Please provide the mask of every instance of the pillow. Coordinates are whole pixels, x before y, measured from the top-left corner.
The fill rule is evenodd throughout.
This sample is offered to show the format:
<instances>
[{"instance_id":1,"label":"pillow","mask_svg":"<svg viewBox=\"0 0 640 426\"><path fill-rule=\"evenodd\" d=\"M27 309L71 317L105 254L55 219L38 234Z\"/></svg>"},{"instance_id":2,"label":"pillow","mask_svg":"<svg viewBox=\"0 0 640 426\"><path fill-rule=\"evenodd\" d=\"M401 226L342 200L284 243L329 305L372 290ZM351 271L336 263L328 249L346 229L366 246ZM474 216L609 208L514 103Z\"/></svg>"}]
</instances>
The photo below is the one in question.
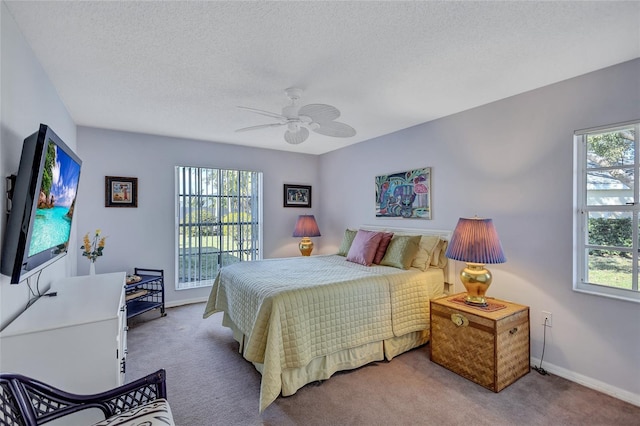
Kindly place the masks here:
<instances>
[{"instance_id":1,"label":"pillow","mask_svg":"<svg viewBox=\"0 0 640 426\"><path fill-rule=\"evenodd\" d=\"M430 263L430 267L431 266L437 267L442 250L443 244L446 242L443 240L439 240L439 241L433 251Z\"/></svg>"},{"instance_id":2,"label":"pillow","mask_svg":"<svg viewBox=\"0 0 640 426\"><path fill-rule=\"evenodd\" d=\"M346 229L344 235L343 239L337 254L342 256L346 256L347 255L352 244L354 238L357 232L356 230Z\"/></svg>"},{"instance_id":3,"label":"pillow","mask_svg":"<svg viewBox=\"0 0 640 426\"><path fill-rule=\"evenodd\" d=\"M384 256L380 263L381 265L390 266L402 269L409 269L416 254L419 248L420 236L406 236L394 235L391 240Z\"/></svg>"},{"instance_id":4,"label":"pillow","mask_svg":"<svg viewBox=\"0 0 640 426\"><path fill-rule=\"evenodd\" d=\"M385 254L391 239L394 234L390 232L379 232L382 236L376 253L374 257L373 263L380 264L381 261Z\"/></svg>"},{"instance_id":5,"label":"pillow","mask_svg":"<svg viewBox=\"0 0 640 426\"><path fill-rule=\"evenodd\" d=\"M447 264L448 260L446 256L446 251L448 246L448 242L444 240L441 240L436 251L435 250L432 258L431 265L443 269Z\"/></svg>"},{"instance_id":6,"label":"pillow","mask_svg":"<svg viewBox=\"0 0 640 426\"><path fill-rule=\"evenodd\" d=\"M367 266L371 266L382 237L382 233L378 232L362 230L358 230L349 249L346 260L352 262L361 264Z\"/></svg>"},{"instance_id":7,"label":"pillow","mask_svg":"<svg viewBox=\"0 0 640 426\"><path fill-rule=\"evenodd\" d=\"M419 249L417 254L413 261L411 266L422 270L426 270L430 265L434 250L440 241L440 239L438 236L430 235L420 235Z\"/></svg>"}]
</instances>

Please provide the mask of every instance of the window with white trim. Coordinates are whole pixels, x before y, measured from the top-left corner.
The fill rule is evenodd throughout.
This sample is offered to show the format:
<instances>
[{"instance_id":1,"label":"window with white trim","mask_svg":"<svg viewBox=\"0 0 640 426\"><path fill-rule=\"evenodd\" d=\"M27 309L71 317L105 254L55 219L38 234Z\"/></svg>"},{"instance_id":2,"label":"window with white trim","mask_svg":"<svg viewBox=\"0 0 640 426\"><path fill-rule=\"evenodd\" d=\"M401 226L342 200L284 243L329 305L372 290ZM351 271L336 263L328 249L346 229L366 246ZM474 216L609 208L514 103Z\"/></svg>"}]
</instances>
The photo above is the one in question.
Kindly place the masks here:
<instances>
[{"instance_id":1,"label":"window with white trim","mask_svg":"<svg viewBox=\"0 0 640 426\"><path fill-rule=\"evenodd\" d=\"M177 275L176 290L212 285L219 270L223 266L237 262L261 259L262 213L262 172L230 170L177 166L176 171L176 266Z\"/></svg>"},{"instance_id":2,"label":"window with white trim","mask_svg":"<svg viewBox=\"0 0 640 426\"><path fill-rule=\"evenodd\" d=\"M575 246L574 261L574 290L604 296L640 302L640 293L638 285L639 255L640 243L639 220L640 206L639 187L635 182L640 170L640 151L638 147L638 135L640 131L640 121L626 123L575 132L575 197L576 207L574 221Z\"/></svg>"}]
</instances>

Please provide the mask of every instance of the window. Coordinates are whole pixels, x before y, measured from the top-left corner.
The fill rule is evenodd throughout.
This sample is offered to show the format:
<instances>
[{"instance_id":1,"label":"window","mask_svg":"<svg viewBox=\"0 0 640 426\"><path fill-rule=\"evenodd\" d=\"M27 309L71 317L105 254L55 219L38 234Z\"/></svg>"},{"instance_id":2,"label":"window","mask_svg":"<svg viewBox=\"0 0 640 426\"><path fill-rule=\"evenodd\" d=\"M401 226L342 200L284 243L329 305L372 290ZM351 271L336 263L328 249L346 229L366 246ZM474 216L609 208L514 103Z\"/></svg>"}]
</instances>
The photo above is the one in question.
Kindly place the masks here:
<instances>
[{"instance_id":1,"label":"window","mask_svg":"<svg viewBox=\"0 0 640 426\"><path fill-rule=\"evenodd\" d=\"M176 220L177 272L176 289L185 289L212 285L220 267L242 261L256 260L261 258L261 249L262 173L249 171L227 170L176 166L176 177L177 209Z\"/></svg>"},{"instance_id":2,"label":"window","mask_svg":"<svg viewBox=\"0 0 640 426\"><path fill-rule=\"evenodd\" d=\"M576 241L575 249L574 290L632 301L640 302L640 294L638 284L639 256L640 243L639 220L640 205L639 188L635 183L635 177L639 175L640 165L640 151L638 147L638 137L640 126L640 121L575 132L576 211L574 220Z\"/></svg>"}]
</instances>

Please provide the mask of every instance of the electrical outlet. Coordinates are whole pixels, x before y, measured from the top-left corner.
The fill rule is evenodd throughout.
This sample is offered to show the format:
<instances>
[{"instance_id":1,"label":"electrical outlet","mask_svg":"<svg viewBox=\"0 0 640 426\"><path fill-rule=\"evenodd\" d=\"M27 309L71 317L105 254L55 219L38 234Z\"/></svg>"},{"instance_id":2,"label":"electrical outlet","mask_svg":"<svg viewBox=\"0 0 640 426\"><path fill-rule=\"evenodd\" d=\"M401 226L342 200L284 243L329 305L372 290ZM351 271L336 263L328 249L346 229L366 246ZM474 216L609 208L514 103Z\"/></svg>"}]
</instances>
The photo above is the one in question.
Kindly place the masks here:
<instances>
[{"instance_id":1,"label":"electrical outlet","mask_svg":"<svg viewBox=\"0 0 640 426\"><path fill-rule=\"evenodd\" d=\"M548 327L552 327L552 313L547 311L542 311L542 325L544 325Z\"/></svg>"}]
</instances>

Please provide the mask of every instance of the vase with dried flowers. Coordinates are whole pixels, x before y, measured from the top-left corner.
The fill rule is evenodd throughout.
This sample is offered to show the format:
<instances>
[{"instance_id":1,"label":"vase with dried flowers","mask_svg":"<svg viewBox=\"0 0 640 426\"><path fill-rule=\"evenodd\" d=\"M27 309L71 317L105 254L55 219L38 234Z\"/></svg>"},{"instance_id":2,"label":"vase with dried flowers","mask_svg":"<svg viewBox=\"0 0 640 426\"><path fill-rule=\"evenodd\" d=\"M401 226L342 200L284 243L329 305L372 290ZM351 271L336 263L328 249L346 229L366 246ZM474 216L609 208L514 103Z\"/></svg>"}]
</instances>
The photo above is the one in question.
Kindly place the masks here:
<instances>
[{"instance_id":1,"label":"vase with dried flowers","mask_svg":"<svg viewBox=\"0 0 640 426\"><path fill-rule=\"evenodd\" d=\"M95 233L92 241L89 236L89 233L85 234L81 248L83 251L82 255L88 258L90 262L90 275L95 275L95 263L98 257L102 256L105 245L106 237L101 236L101 229L96 229Z\"/></svg>"}]
</instances>

